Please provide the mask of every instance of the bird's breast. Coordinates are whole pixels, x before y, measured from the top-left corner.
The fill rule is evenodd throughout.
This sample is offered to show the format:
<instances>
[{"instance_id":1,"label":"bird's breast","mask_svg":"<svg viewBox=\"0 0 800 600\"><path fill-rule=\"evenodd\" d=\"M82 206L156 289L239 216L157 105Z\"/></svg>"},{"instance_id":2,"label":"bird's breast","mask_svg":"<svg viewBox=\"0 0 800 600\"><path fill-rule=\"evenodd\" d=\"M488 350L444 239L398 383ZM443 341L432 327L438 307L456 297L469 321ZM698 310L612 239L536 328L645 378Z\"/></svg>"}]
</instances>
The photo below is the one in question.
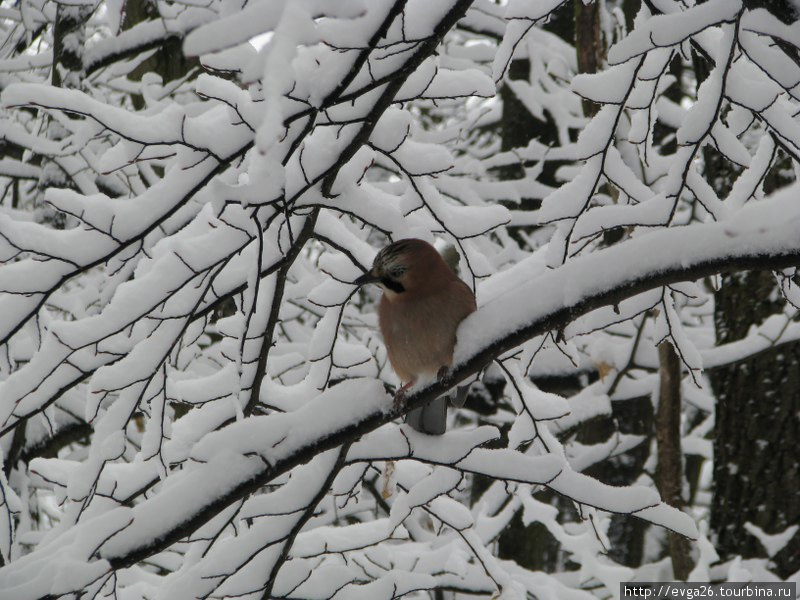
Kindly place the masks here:
<instances>
[{"instance_id":1,"label":"bird's breast","mask_svg":"<svg viewBox=\"0 0 800 600\"><path fill-rule=\"evenodd\" d=\"M415 299L382 298L379 310L379 322L390 362L401 380L408 381L423 376L435 375L442 366L450 366L456 338L456 331L459 323L465 315L453 310L448 294L438 294Z\"/></svg>"}]
</instances>

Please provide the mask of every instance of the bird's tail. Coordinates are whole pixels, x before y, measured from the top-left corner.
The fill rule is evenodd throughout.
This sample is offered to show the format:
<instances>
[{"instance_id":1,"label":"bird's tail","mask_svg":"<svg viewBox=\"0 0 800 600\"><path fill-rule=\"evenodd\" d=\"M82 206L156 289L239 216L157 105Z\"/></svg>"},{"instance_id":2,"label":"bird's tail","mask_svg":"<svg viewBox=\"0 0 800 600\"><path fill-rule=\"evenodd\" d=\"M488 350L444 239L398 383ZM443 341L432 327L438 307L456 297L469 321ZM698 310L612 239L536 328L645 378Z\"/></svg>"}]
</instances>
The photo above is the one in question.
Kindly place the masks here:
<instances>
[{"instance_id":1,"label":"bird's tail","mask_svg":"<svg viewBox=\"0 0 800 600\"><path fill-rule=\"evenodd\" d=\"M441 435L445 433L446 429L448 398L444 395L433 400L426 405L408 412L404 421L414 429L420 432L431 435Z\"/></svg>"},{"instance_id":2,"label":"bird's tail","mask_svg":"<svg viewBox=\"0 0 800 600\"><path fill-rule=\"evenodd\" d=\"M462 408L466 402L467 396L471 386L472 382L470 382L465 385L457 386L454 392L450 398L452 405L458 408Z\"/></svg>"}]
</instances>

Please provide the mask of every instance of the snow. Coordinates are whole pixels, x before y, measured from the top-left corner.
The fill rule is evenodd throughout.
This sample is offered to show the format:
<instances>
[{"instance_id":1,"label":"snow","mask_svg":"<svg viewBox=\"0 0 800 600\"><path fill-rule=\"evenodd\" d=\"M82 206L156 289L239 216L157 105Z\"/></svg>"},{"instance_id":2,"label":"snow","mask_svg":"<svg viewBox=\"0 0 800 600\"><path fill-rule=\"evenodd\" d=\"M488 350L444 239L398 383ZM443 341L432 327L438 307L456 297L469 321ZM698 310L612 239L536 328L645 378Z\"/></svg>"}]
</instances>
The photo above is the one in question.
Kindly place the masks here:
<instances>
[{"instance_id":1,"label":"snow","mask_svg":"<svg viewBox=\"0 0 800 600\"><path fill-rule=\"evenodd\" d=\"M770 535L765 533L762 529L747 521L743 526L750 534L757 538L764 548L770 558L773 557L785 547L787 543L791 540L800 528L800 526L796 525L789 526L783 531L779 533Z\"/></svg>"},{"instance_id":2,"label":"snow","mask_svg":"<svg viewBox=\"0 0 800 600\"><path fill-rule=\"evenodd\" d=\"M320 436L345 425L358 423L360 419L391 407L380 381L365 379L345 381L325 391L312 401L290 414L248 419L207 436L193 448L192 455L193 460L207 462L220 453L235 452L241 455L255 453L271 464L288 456L298 448L309 444Z\"/></svg>"},{"instance_id":3,"label":"snow","mask_svg":"<svg viewBox=\"0 0 800 600\"><path fill-rule=\"evenodd\" d=\"M505 17L508 20L515 20L520 19L533 20L542 19L548 15L562 4L564 0L548 0L538 3L534 6L523 0L513 0L506 6Z\"/></svg>"},{"instance_id":4,"label":"snow","mask_svg":"<svg viewBox=\"0 0 800 600\"><path fill-rule=\"evenodd\" d=\"M493 97L496 92L494 81L477 69L470 69L462 71L456 71L440 68L432 61L426 61L407 81L398 93L398 99L409 99L419 97L429 99L448 99L463 97Z\"/></svg>"},{"instance_id":5,"label":"snow","mask_svg":"<svg viewBox=\"0 0 800 600\"><path fill-rule=\"evenodd\" d=\"M53 3L0 10L1 139L14 151L0 160L0 419L5 470L0 477L0 589L21 600L53 594L143 598L264 597L349 598L415 597L443 587L488 597L581 599L617 595L619 582L669 572L663 560L625 568L608 551L619 514L697 539L696 581L767 574L766 561L719 560L697 504L684 512L663 504L647 476L627 486L609 486L586 474L592 465L627 461L646 436L619 431L598 443L583 443L575 432L595 417L617 418L620 401L657 397L657 343L674 343L683 361L684 453L711 462L716 401L706 371L800 339L796 309L790 304L752 327L744 338L719 345L715 337L711 279L734 264L797 263L798 186L782 182L797 175L799 68L769 36L799 44L798 28L732 0L685 4L654 0L656 17L644 6L627 36L619 14L603 11L603 34L617 41L599 73L579 75L575 48L547 29L553 11L572 9L562 1L490 3L295 0L251 3L191 0L158 5L159 18L120 31L121 3L106 3L66 43L82 39L87 76L73 90L50 86ZM479 309L458 328L454 368L495 359L478 387L486 409L450 407L447 434L429 437L390 417L396 380L377 328L377 290L352 285L384 244L414 236L456 251L460 275L476 293ZM497 556L497 540L517 516L546 528L570 566L538 572ZM171 35L203 66L170 81L147 66L150 49ZM692 71L683 69L681 103L663 96L675 81L668 68L702 49L715 63L694 101ZM514 95L538 135L518 148L499 135L506 95ZM427 40L457 3L467 13L431 52ZM749 523L748 529L772 556L797 528L769 535ZM800 300L793 267L775 274L779 289L791 303ZM708 171L707 157L717 155L733 172L730 190ZM507 80L511 59L527 59L527 78ZM410 402L429 392L425 382L411 389ZM580 97L601 105L588 119ZM71 183L62 189L49 184L53 172ZM53 227L53 213L65 215L65 228ZM45 23L41 41L26 38ZM580 519L569 522L568 502Z\"/></svg>"},{"instance_id":6,"label":"snow","mask_svg":"<svg viewBox=\"0 0 800 600\"><path fill-rule=\"evenodd\" d=\"M155 116L145 117L133 114L121 108L116 108L90 98L78 90L53 88L44 85L19 83L5 88L0 99L5 106L33 104L44 107L54 107L71 112L90 116L109 128L122 133L128 138L144 143L161 143L166 139L180 140L181 131L182 111L178 106L173 106Z\"/></svg>"},{"instance_id":7,"label":"snow","mask_svg":"<svg viewBox=\"0 0 800 600\"><path fill-rule=\"evenodd\" d=\"M457 347L454 362L456 366L492 340L522 329L528 324L552 314L564 307L570 307L626 282L634 283L647 273L661 273L673 269L685 269L717 258L792 253L795 247L794 233L800 214L792 198L793 187L775 195L767 205L746 205L731 219L723 223L696 224L670 230L656 231L572 261L531 281L523 282L469 316L459 329ZM537 297L537 305L533 308L516 302L517 297ZM779 224L774 218L780 214Z\"/></svg>"},{"instance_id":8,"label":"snow","mask_svg":"<svg viewBox=\"0 0 800 600\"><path fill-rule=\"evenodd\" d=\"M615 66L596 74L579 74L572 79L571 86L573 90L582 97L604 104L621 104L625 99L632 79L636 74L638 65L631 61ZM598 138L603 139L604 135Z\"/></svg>"},{"instance_id":9,"label":"snow","mask_svg":"<svg viewBox=\"0 0 800 600\"><path fill-rule=\"evenodd\" d=\"M255 476L264 464L256 458L242 456L231 451L218 454L203 467L189 470L168 482L152 501L139 504L133 509L116 509L107 514L117 515L121 511L131 519L125 535L112 538L103 544L100 551L101 555L109 558L123 554L131 549L144 544L150 539L159 537L168 528L168 524L184 522L187 516L191 515L205 507L221 494L231 490L238 484Z\"/></svg>"},{"instance_id":10,"label":"snow","mask_svg":"<svg viewBox=\"0 0 800 600\"><path fill-rule=\"evenodd\" d=\"M603 231L625 226L642 225L656 226L668 219L673 203L665 194L660 194L654 197L649 198L637 204L602 207L589 210L581 215L573 231L575 238L580 239L590 237Z\"/></svg>"},{"instance_id":11,"label":"snow","mask_svg":"<svg viewBox=\"0 0 800 600\"><path fill-rule=\"evenodd\" d=\"M442 436L433 437L420 434L409 428L387 427L377 429L353 444L348 454L350 460L373 460L378 456L383 456L389 459L414 458L431 462L451 463L469 458L477 448L488 441L496 438L498 434L494 427L485 426L469 431L454 431Z\"/></svg>"},{"instance_id":12,"label":"snow","mask_svg":"<svg viewBox=\"0 0 800 600\"><path fill-rule=\"evenodd\" d=\"M553 455L527 456L505 449L492 450L484 449L479 449L474 451L466 458L459 462L459 466L471 472L486 474L493 473L495 477L513 481L528 483L549 483L561 473L564 465L561 459Z\"/></svg>"},{"instance_id":13,"label":"snow","mask_svg":"<svg viewBox=\"0 0 800 600\"><path fill-rule=\"evenodd\" d=\"M435 467L429 475L413 485L405 495L399 498L393 503L390 515L393 525L396 526L400 524L406 519L412 508L425 505L433 500L446 494L457 486L463 480L460 471L443 467ZM447 514L451 514L456 518L461 518L466 524L461 529L469 527L472 523L469 511L459 504L457 507L451 506Z\"/></svg>"},{"instance_id":14,"label":"snow","mask_svg":"<svg viewBox=\"0 0 800 600\"><path fill-rule=\"evenodd\" d=\"M697 101L688 111L681 126L676 133L677 142L681 145L687 145L699 143L710 130L715 119L723 90L724 56L722 50L717 65L699 87ZM720 45L721 50L728 49L733 42L733 29L729 27L723 41Z\"/></svg>"},{"instance_id":15,"label":"snow","mask_svg":"<svg viewBox=\"0 0 800 600\"><path fill-rule=\"evenodd\" d=\"M612 46L608 53L608 60L611 65L620 64L647 51L651 46L660 47L676 45L693 34L707 29L708 27L721 21L732 21L742 9L741 0L712 0L671 14L651 16L638 22L636 28L627 36Z\"/></svg>"},{"instance_id":16,"label":"snow","mask_svg":"<svg viewBox=\"0 0 800 600\"><path fill-rule=\"evenodd\" d=\"M552 193L543 201L539 216L540 223L548 223L562 218L577 217L585 206L585 198L590 195L600 175L603 159L599 154L588 159L578 175L569 182Z\"/></svg>"},{"instance_id":17,"label":"snow","mask_svg":"<svg viewBox=\"0 0 800 600\"><path fill-rule=\"evenodd\" d=\"M187 35L184 45L184 51L187 56L198 56L216 51L220 51L247 42L254 37L271 30L277 25L282 13L283 3L277 7L263 3L256 3L237 13L212 22L205 25Z\"/></svg>"}]
</instances>

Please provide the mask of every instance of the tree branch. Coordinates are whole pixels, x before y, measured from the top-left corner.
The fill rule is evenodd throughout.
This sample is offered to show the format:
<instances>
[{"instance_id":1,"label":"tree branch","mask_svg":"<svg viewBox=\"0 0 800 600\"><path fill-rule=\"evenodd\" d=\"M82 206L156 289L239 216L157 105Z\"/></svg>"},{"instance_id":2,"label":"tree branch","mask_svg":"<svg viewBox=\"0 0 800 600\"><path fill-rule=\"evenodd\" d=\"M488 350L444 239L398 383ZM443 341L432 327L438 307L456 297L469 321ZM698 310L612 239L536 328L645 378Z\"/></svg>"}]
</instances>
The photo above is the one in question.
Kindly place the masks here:
<instances>
[{"instance_id":1,"label":"tree branch","mask_svg":"<svg viewBox=\"0 0 800 600\"><path fill-rule=\"evenodd\" d=\"M157 494L133 508L125 543L115 547L113 538L98 552L115 569L128 567L182 540L226 507L320 453L349 442L446 392L450 387L479 371L488 361L538 335L564 327L579 316L660 286L706 277L724 271L786 268L800 263L800 242L796 232L800 209L791 206L795 189L790 187L777 198L742 209L740 217L728 222L700 224L651 233L572 261L485 303L459 330L460 342L452 375L447 381L436 381L409 394L405 407L395 406L387 396L380 393L382 386L375 381L374 397L348 399L330 427L283 443L289 432L308 426L310 418L321 410L333 388L295 412L246 420L222 430L218 435L238 434L237 427L258 427L260 445L251 452L200 466L186 482L213 481L225 475L225 492L198 499L163 527L160 537L144 535L149 515L158 514L171 499ZM772 217L772 228L765 227L764 213L779 210L783 220ZM274 426L282 437L276 441L268 435ZM96 526L92 518L76 528ZM526 307L524 300L535 299Z\"/></svg>"}]
</instances>

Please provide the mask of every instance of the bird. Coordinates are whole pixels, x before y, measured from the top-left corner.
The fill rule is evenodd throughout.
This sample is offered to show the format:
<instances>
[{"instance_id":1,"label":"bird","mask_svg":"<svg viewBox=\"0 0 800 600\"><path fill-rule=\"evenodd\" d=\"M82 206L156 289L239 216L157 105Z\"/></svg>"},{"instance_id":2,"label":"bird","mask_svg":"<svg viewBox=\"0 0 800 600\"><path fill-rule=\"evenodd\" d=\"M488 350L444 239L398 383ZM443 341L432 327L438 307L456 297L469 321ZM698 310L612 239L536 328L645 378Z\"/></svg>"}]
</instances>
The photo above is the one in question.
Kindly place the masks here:
<instances>
[{"instance_id":1,"label":"bird","mask_svg":"<svg viewBox=\"0 0 800 600\"><path fill-rule=\"evenodd\" d=\"M390 364L402 383L395 395L395 402L402 405L407 390L420 380L445 379L452 364L457 329L462 320L477 309L476 300L471 288L457 276L434 247L424 240L412 238L397 241L381 249L375 257L371 269L354 281L359 286L370 283L378 284L382 291L378 312L379 328L383 338ZM409 412L405 421L415 430L432 435L440 435L446 432L447 398L443 396L435 399L425 406ZM462 405L468 386L463 386L457 394L457 400Z\"/></svg>"}]
</instances>

